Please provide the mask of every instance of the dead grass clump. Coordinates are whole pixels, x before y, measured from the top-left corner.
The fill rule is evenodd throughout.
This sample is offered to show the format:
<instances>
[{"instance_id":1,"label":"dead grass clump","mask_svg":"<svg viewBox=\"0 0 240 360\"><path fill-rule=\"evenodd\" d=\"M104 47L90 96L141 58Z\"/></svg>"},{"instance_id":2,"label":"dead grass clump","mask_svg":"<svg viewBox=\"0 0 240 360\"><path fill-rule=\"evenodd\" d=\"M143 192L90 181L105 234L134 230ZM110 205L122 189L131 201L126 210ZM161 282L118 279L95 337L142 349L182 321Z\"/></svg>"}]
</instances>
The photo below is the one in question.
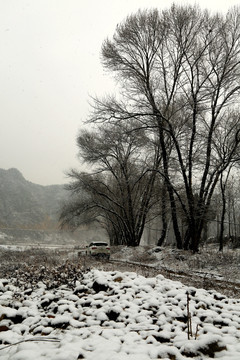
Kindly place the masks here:
<instances>
[{"instance_id":1,"label":"dead grass clump","mask_svg":"<svg viewBox=\"0 0 240 360\"><path fill-rule=\"evenodd\" d=\"M0 278L12 278L15 284L25 290L35 286L40 282L44 283L48 289L62 285L66 285L69 287L74 287L77 280L80 280L85 269L85 267L79 259L71 260L71 263L68 259L68 253L65 251L57 250L37 249L29 249L22 251L5 250L0 252L1 265L0 266Z\"/></svg>"},{"instance_id":2,"label":"dead grass clump","mask_svg":"<svg viewBox=\"0 0 240 360\"><path fill-rule=\"evenodd\" d=\"M147 250L150 248L140 247L138 247L134 248L134 250L129 258L129 261L134 262L145 264L147 263L147 264L151 263L156 262L156 256L155 258L154 254L149 254Z\"/></svg>"}]
</instances>

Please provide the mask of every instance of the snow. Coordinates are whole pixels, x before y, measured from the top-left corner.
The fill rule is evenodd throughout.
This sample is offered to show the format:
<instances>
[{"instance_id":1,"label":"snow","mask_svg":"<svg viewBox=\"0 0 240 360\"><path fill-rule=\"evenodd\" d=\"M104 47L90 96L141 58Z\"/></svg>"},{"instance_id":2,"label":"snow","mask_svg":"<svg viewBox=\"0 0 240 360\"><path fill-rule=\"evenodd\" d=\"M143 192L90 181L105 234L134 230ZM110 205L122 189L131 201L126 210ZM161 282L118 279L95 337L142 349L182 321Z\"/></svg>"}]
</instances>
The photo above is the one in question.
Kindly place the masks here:
<instances>
[{"instance_id":1,"label":"snow","mask_svg":"<svg viewBox=\"0 0 240 360\"><path fill-rule=\"evenodd\" d=\"M12 279L0 279L0 360L40 360L44 359L53 360L75 360L79 359L96 360L126 360L172 359L179 360L192 358L198 360L213 357L224 360L240 360L240 299L230 299L214 291L209 291L185 286L181 282L168 280L161 275L151 278L146 278L133 272L103 271L93 269L85 273L76 283L75 289L64 285L49 289L41 282L24 290ZM192 334L188 341L187 320L187 291L189 295L189 310L191 314L192 328Z\"/></svg>"}]
</instances>

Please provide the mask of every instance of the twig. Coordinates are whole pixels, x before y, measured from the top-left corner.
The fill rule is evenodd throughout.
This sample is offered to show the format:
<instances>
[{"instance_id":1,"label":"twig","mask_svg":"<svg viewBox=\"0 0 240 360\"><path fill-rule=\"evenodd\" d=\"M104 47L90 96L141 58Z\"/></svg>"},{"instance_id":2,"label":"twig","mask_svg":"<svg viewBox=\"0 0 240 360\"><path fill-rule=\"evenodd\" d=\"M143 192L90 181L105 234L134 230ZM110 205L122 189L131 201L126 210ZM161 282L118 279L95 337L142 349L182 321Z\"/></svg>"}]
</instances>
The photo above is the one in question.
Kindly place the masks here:
<instances>
[{"instance_id":1,"label":"twig","mask_svg":"<svg viewBox=\"0 0 240 360\"><path fill-rule=\"evenodd\" d=\"M187 291L187 324L188 336L188 340L190 340L190 336L192 336L192 328L191 315L189 307L190 299L189 293Z\"/></svg>"},{"instance_id":2,"label":"twig","mask_svg":"<svg viewBox=\"0 0 240 360\"><path fill-rule=\"evenodd\" d=\"M197 339L199 325L198 323L196 327L195 340Z\"/></svg>"},{"instance_id":3,"label":"twig","mask_svg":"<svg viewBox=\"0 0 240 360\"><path fill-rule=\"evenodd\" d=\"M9 344L1 348L0 349L1 350L5 349L12 346L17 345L21 343L27 342L31 342L35 341L39 342L43 341L48 342L60 342L60 340L56 338L32 338L30 339L21 340L21 341L15 343Z\"/></svg>"}]
</instances>

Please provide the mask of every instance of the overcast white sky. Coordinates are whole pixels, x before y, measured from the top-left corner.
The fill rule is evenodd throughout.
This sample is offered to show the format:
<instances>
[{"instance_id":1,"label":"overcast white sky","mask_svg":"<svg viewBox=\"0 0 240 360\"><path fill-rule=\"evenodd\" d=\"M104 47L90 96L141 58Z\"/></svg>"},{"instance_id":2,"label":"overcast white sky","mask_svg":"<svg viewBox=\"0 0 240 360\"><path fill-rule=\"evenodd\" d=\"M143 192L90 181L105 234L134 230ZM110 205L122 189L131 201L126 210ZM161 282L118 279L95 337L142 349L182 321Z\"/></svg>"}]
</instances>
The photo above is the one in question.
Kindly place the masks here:
<instances>
[{"instance_id":1,"label":"overcast white sky","mask_svg":"<svg viewBox=\"0 0 240 360\"><path fill-rule=\"evenodd\" d=\"M128 14L135 12L140 8L148 8L152 7L163 8L169 7L173 1L164 0L0 0L0 161L0 168L6 169L14 167L20 170L25 178L32 182L44 185L59 184L68 182L65 173L69 168L82 166L77 159L76 136L88 114L90 95L100 95L112 90L112 82L104 72L100 62L100 51L103 40L107 37L112 35L117 24L123 20ZM200 0L196 2L203 8L224 12L233 5L239 4L239 0ZM196 3L192 0L187 1L175 1L175 3Z\"/></svg>"}]
</instances>

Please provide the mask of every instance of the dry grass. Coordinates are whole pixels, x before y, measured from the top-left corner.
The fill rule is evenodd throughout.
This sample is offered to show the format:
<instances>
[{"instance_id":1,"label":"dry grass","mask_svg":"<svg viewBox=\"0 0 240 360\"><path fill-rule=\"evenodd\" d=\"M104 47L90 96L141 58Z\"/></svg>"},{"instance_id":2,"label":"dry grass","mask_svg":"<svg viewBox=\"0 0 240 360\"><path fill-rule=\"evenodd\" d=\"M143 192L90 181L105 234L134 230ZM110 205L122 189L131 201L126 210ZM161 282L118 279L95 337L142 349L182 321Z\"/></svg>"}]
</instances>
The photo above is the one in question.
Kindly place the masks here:
<instances>
[{"instance_id":1,"label":"dry grass","mask_svg":"<svg viewBox=\"0 0 240 360\"><path fill-rule=\"evenodd\" d=\"M63 284L67 284L70 286L75 286L75 282L77 278L81 277L83 270L83 264L78 261L68 261L68 251L50 250L39 249L33 248L35 249L29 249L22 251L0 250L0 278L15 278L16 285L20 285L24 288L32 287L40 281L44 283L48 289Z\"/></svg>"},{"instance_id":2,"label":"dry grass","mask_svg":"<svg viewBox=\"0 0 240 360\"><path fill-rule=\"evenodd\" d=\"M187 251L168 248L163 248L160 253L148 255L149 247L140 247L136 250L130 251L124 248L114 252L113 257L116 259L126 258L130 261L138 262L142 262L151 266L150 268L146 267L128 266L133 271L137 272L145 276L154 276L159 273L172 280L178 280L189 286L193 286L209 290L213 289L230 297L240 298L240 249L231 249L225 248L223 252L219 252L217 247L211 246L206 248L202 248L200 252L196 254ZM125 268L122 264L121 268ZM155 269L151 268L155 265Z\"/></svg>"},{"instance_id":3,"label":"dry grass","mask_svg":"<svg viewBox=\"0 0 240 360\"><path fill-rule=\"evenodd\" d=\"M48 289L61 285L66 285L69 287L74 287L77 280L81 279L83 273L92 268L109 271L117 270L122 271L133 271L146 277L153 277L160 273L166 277L173 280L178 280L189 286L193 286L208 289L214 289L228 296L240 298L240 251L227 249L222 254L213 248L204 249L198 254L193 255L189 252L166 248L161 252L157 254L148 254L148 247L130 248L117 247L112 249L112 258L119 260L127 260L134 263L115 263L84 256L85 255L78 256L78 249L60 250L55 250L36 248L29 249L22 251L16 251L8 249L0 248L0 278L15 278L16 285L20 285L24 289L32 287L40 281L44 283ZM136 263L143 263L147 266L140 266Z\"/></svg>"}]
</instances>

